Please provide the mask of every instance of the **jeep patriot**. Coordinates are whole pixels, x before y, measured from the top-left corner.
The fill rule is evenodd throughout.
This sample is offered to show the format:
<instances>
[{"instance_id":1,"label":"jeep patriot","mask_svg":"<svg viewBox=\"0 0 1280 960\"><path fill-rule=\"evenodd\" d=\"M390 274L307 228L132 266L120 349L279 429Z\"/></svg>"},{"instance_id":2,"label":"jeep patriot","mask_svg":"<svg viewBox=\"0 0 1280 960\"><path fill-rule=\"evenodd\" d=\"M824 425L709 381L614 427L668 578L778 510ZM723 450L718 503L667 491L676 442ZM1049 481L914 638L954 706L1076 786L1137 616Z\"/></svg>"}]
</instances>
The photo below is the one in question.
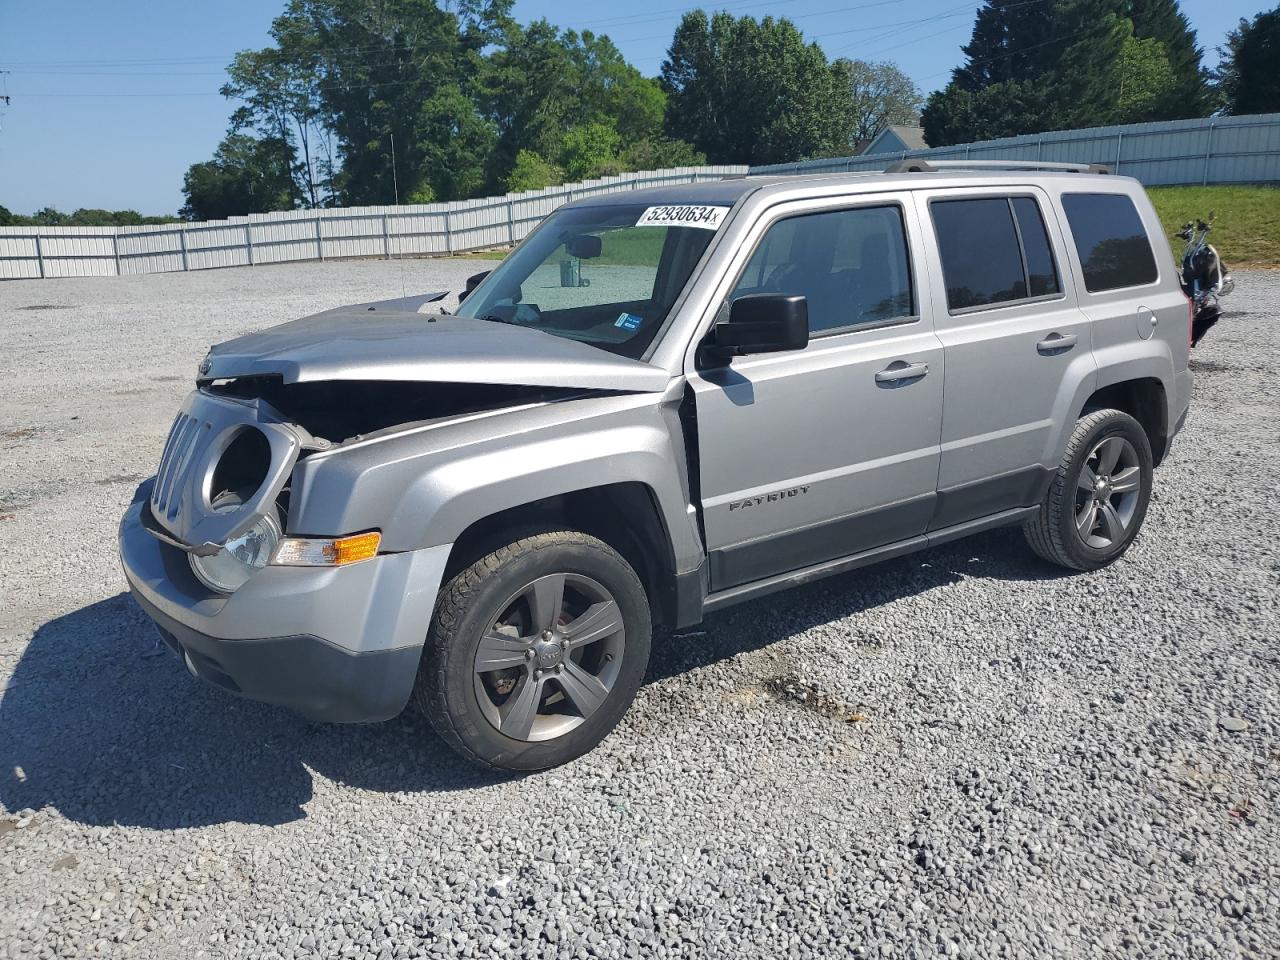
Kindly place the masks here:
<instances>
[{"instance_id":1,"label":"jeep patriot","mask_svg":"<svg viewBox=\"0 0 1280 960\"><path fill-rule=\"evenodd\" d=\"M419 309L445 294L339 308L213 346L172 428L154 477L140 486L120 526L120 554L132 593L192 674L229 691L331 721L384 721L414 702L448 743L473 762L508 770L547 769L589 751L616 725L642 684L653 636L690 626L727 605L996 527L1018 523L1038 556L1075 571L1093 571L1117 560L1139 534L1157 467L1188 414L1189 307L1155 213L1138 181L1075 165L912 163L877 174L751 177L596 196L557 208L491 272L474 277L455 312Z\"/></svg>"}]
</instances>

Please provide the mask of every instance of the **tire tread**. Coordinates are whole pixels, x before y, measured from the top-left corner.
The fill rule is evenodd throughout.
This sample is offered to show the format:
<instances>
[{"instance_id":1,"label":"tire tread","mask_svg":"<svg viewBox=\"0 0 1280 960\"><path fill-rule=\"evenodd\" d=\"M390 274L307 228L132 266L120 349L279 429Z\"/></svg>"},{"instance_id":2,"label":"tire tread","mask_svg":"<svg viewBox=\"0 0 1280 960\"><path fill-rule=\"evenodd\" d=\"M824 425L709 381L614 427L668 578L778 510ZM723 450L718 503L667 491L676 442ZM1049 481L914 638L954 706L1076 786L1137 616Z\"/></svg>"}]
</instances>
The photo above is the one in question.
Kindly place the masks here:
<instances>
[{"instance_id":1,"label":"tire tread","mask_svg":"<svg viewBox=\"0 0 1280 960\"><path fill-rule=\"evenodd\" d=\"M491 763L472 749L458 731L447 700L445 674L448 655L457 635L458 624L472 604L474 596L486 579L494 575L506 564L535 551L573 545L605 551L629 569L622 557L604 542L587 534L572 530L555 530L524 536L483 556L455 575L442 591L432 621L413 693L414 701L439 736L470 763L483 769L506 772L507 768Z\"/></svg>"}]
</instances>

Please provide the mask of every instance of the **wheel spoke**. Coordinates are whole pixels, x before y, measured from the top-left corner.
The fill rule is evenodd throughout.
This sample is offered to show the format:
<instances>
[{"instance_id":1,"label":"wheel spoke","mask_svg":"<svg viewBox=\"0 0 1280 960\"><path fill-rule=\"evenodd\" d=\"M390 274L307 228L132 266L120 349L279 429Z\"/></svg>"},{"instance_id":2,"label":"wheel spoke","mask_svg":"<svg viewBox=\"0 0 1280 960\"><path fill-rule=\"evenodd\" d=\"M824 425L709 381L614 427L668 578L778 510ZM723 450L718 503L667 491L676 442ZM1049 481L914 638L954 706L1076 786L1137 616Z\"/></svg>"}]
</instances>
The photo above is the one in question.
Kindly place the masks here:
<instances>
[{"instance_id":1,"label":"wheel spoke","mask_svg":"<svg viewBox=\"0 0 1280 960\"><path fill-rule=\"evenodd\" d=\"M529 606L532 619L531 627L534 632L552 630L557 627L563 603L565 584L565 574L553 574L534 581L527 590L526 596Z\"/></svg>"},{"instance_id":2,"label":"wheel spoke","mask_svg":"<svg viewBox=\"0 0 1280 960\"><path fill-rule=\"evenodd\" d=\"M566 697L584 718L590 716L606 699L609 691L600 680L572 661L565 661L561 672L556 675L556 679Z\"/></svg>"},{"instance_id":3,"label":"wheel spoke","mask_svg":"<svg viewBox=\"0 0 1280 960\"><path fill-rule=\"evenodd\" d=\"M1091 533L1097 519L1098 507L1096 502L1091 499L1082 510L1077 513L1076 518L1076 524L1079 535L1087 540Z\"/></svg>"},{"instance_id":4,"label":"wheel spoke","mask_svg":"<svg viewBox=\"0 0 1280 960\"><path fill-rule=\"evenodd\" d=\"M564 628L563 633L571 646L582 646L613 634L624 627L619 607L616 602L609 600L593 604Z\"/></svg>"},{"instance_id":5,"label":"wheel spoke","mask_svg":"<svg viewBox=\"0 0 1280 960\"><path fill-rule=\"evenodd\" d=\"M1125 493L1138 491L1140 486L1140 467L1134 466L1120 471L1114 474L1111 479L1111 489L1113 493Z\"/></svg>"},{"instance_id":6,"label":"wheel spoke","mask_svg":"<svg viewBox=\"0 0 1280 960\"><path fill-rule=\"evenodd\" d=\"M1078 481L1078 487L1091 493L1094 491L1097 477L1093 470L1086 464L1082 466Z\"/></svg>"},{"instance_id":7,"label":"wheel spoke","mask_svg":"<svg viewBox=\"0 0 1280 960\"><path fill-rule=\"evenodd\" d=\"M1114 472L1123 448L1123 441L1118 437L1113 436L1103 441L1097 449L1099 459L1097 473L1101 477L1110 477Z\"/></svg>"},{"instance_id":8,"label":"wheel spoke","mask_svg":"<svg viewBox=\"0 0 1280 960\"><path fill-rule=\"evenodd\" d=\"M532 730L545 681L527 673L521 679L517 688L499 709L499 729L503 734L516 739L527 740Z\"/></svg>"},{"instance_id":9,"label":"wheel spoke","mask_svg":"<svg viewBox=\"0 0 1280 960\"><path fill-rule=\"evenodd\" d=\"M484 635L481 640L476 655L476 672L481 673L525 664L530 646L526 641L500 632L495 628Z\"/></svg>"},{"instance_id":10,"label":"wheel spoke","mask_svg":"<svg viewBox=\"0 0 1280 960\"><path fill-rule=\"evenodd\" d=\"M1103 525L1105 529L1107 538L1113 543L1117 543L1124 535L1124 524L1114 507L1108 502L1103 502L1100 507Z\"/></svg>"}]
</instances>

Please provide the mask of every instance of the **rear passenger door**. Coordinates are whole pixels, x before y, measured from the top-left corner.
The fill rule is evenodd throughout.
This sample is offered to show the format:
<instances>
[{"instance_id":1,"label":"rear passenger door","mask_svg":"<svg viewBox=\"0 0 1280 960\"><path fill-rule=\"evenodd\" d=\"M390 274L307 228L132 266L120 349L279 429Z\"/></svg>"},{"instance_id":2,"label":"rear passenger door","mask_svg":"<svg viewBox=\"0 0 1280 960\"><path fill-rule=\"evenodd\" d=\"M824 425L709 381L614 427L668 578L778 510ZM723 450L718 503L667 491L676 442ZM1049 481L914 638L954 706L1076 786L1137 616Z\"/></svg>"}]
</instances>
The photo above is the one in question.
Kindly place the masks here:
<instances>
[{"instance_id":1,"label":"rear passenger door","mask_svg":"<svg viewBox=\"0 0 1280 960\"><path fill-rule=\"evenodd\" d=\"M932 288L938 335L945 353L946 377L937 507L929 529L940 529L1038 501L1055 459L1055 420L1068 406L1078 384L1093 371L1089 324L1064 278L1065 242L1046 194L1030 186L1011 189L930 191L920 195L922 216L931 224L926 240L941 271Z\"/></svg>"},{"instance_id":2,"label":"rear passenger door","mask_svg":"<svg viewBox=\"0 0 1280 960\"><path fill-rule=\"evenodd\" d=\"M712 591L721 591L923 534L934 507L943 388L942 350L933 332L928 303L921 300L919 230L908 194L888 194L856 203L846 199L782 204L756 226L717 295L724 315L736 297L764 292L806 296L811 340L804 350L737 357L728 364L695 365L687 374L696 402L700 488Z\"/></svg>"}]
</instances>

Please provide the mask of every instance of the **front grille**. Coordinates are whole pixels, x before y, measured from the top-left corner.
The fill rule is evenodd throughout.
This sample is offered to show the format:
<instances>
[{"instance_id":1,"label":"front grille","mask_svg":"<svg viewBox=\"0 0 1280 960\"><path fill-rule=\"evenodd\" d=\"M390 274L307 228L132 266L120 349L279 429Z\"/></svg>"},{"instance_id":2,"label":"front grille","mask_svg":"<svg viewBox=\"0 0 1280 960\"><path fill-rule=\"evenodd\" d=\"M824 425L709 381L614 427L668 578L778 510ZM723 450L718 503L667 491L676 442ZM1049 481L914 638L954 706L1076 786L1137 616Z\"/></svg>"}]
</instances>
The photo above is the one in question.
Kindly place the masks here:
<instances>
[{"instance_id":1,"label":"front grille","mask_svg":"<svg viewBox=\"0 0 1280 960\"><path fill-rule=\"evenodd\" d=\"M177 515L183 492L186 487L185 479L199 444L200 434L207 424L185 413L180 412L172 427L161 458L152 495L152 510L157 517L163 516L172 521Z\"/></svg>"}]
</instances>

